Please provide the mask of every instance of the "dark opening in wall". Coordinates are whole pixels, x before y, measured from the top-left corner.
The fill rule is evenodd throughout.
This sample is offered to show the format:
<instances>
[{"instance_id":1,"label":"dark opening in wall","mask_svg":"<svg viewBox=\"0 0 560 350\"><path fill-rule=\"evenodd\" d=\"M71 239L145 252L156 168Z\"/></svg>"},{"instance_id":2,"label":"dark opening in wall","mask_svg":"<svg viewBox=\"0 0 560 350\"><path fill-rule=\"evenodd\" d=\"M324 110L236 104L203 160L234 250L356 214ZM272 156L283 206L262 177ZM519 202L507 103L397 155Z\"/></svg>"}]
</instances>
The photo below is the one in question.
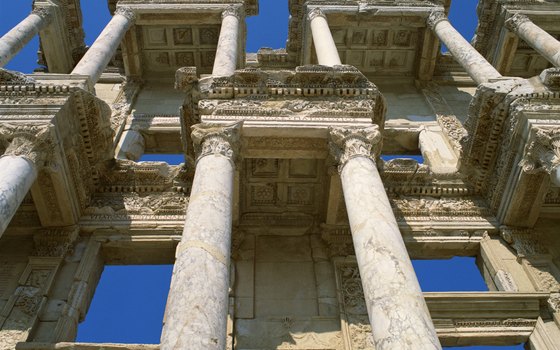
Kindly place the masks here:
<instances>
[{"instance_id":1,"label":"dark opening in wall","mask_svg":"<svg viewBox=\"0 0 560 350\"><path fill-rule=\"evenodd\" d=\"M169 164L170 165L178 165L185 162L185 159L183 154L144 154L139 158L138 162L145 161L154 161L165 162Z\"/></svg>"},{"instance_id":2,"label":"dark opening in wall","mask_svg":"<svg viewBox=\"0 0 560 350\"><path fill-rule=\"evenodd\" d=\"M474 257L454 257L450 259L418 260L411 260L421 287L423 292L477 291L488 291L488 288L478 268Z\"/></svg>"},{"instance_id":3,"label":"dark opening in wall","mask_svg":"<svg viewBox=\"0 0 560 350\"><path fill-rule=\"evenodd\" d=\"M163 317L173 269L173 265L122 265L118 266L105 266L86 317L78 328L77 342L159 344L163 321Z\"/></svg>"}]
</instances>

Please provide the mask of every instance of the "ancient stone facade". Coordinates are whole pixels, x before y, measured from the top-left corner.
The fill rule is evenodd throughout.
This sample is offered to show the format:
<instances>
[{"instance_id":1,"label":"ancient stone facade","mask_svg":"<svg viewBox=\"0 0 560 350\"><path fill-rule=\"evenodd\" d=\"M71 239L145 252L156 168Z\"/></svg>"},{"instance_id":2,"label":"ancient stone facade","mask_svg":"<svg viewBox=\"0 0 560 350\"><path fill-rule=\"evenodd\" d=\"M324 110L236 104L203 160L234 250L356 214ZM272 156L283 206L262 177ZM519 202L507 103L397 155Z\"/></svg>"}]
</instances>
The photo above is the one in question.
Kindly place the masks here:
<instances>
[{"instance_id":1,"label":"ancient stone facade","mask_svg":"<svg viewBox=\"0 0 560 350\"><path fill-rule=\"evenodd\" d=\"M290 0L289 38L285 49L262 48L255 54L245 53L246 17L259 14L257 0L108 0L113 16L92 47L85 49L79 0L36 0L29 16L0 39L0 67L6 64L35 34L41 37L40 60L46 72L27 75L0 68L0 350L99 349L225 349L374 350L439 349L443 346L526 343L527 350L560 350L560 41L560 6L556 0L479 0L479 23L473 44L463 39L447 18L450 0ZM105 264L175 264L160 345L75 344L77 326L86 314ZM474 256L490 292L422 293L410 259L444 259L454 256ZM176 167L163 162L137 162L144 153L184 153L184 163ZM386 162L381 155L400 155ZM409 156L423 155L423 164ZM450 51L442 54L442 42Z\"/></svg>"}]
</instances>

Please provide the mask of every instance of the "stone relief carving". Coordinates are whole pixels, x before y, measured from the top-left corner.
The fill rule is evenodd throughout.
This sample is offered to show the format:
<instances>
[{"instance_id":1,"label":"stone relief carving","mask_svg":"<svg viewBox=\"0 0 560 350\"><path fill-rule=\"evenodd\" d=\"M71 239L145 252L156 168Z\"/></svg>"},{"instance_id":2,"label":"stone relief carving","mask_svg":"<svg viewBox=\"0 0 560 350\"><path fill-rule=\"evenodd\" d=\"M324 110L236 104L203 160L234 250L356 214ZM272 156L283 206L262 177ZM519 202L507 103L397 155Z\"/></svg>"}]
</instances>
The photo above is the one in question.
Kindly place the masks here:
<instances>
[{"instance_id":1,"label":"stone relief carving","mask_svg":"<svg viewBox=\"0 0 560 350\"><path fill-rule=\"evenodd\" d=\"M51 21L54 13L52 6L43 6L39 7L34 7L31 13L36 15L40 17L44 20L47 21Z\"/></svg>"},{"instance_id":2,"label":"stone relief carving","mask_svg":"<svg viewBox=\"0 0 560 350\"><path fill-rule=\"evenodd\" d=\"M54 228L42 231L34 235L35 251L34 255L44 257L64 257L67 253L71 253L74 241L76 240L79 234L79 228L75 225L74 227Z\"/></svg>"},{"instance_id":3,"label":"stone relief carving","mask_svg":"<svg viewBox=\"0 0 560 350\"><path fill-rule=\"evenodd\" d=\"M126 194L108 194L103 196L99 195L93 198L90 205L85 209L84 214L89 217L104 217L116 219L129 218L136 216L150 217L161 216L178 216L183 217L186 211L186 207L188 203L188 197L175 192L147 193L140 193L133 192Z\"/></svg>"},{"instance_id":4,"label":"stone relief carving","mask_svg":"<svg viewBox=\"0 0 560 350\"><path fill-rule=\"evenodd\" d=\"M211 124L198 124L193 126L191 135L193 142L195 151L198 160L205 156L213 154L220 154L235 162L237 157L239 156L239 141L242 124L241 122L225 126L218 126Z\"/></svg>"},{"instance_id":5,"label":"stone relief carving","mask_svg":"<svg viewBox=\"0 0 560 350\"><path fill-rule=\"evenodd\" d=\"M309 21L313 21L316 17L321 17L326 19L326 16L321 9L322 8L316 7L312 9L311 9L308 14L307 17Z\"/></svg>"},{"instance_id":6,"label":"stone relief carving","mask_svg":"<svg viewBox=\"0 0 560 350\"><path fill-rule=\"evenodd\" d=\"M329 147L331 155L339 165L340 172L347 161L355 157L366 157L372 159L374 162L381 149L381 134L377 125L366 127L329 127Z\"/></svg>"},{"instance_id":7,"label":"stone relief carving","mask_svg":"<svg viewBox=\"0 0 560 350\"><path fill-rule=\"evenodd\" d=\"M428 17L426 22L428 26L429 27L433 29L439 22L448 20L444 12L442 11L432 11Z\"/></svg>"},{"instance_id":8,"label":"stone relief carving","mask_svg":"<svg viewBox=\"0 0 560 350\"><path fill-rule=\"evenodd\" d=\"M222 19L228 16L233 16L237 18L237 19L241 19L242 17L241 7L240 6L230 5L222 12Z\"/></svg>"},{"instance_id":9,"label":"stone relief carving","mask_svg":"<svg viewBox=\"0 0 560 350\"><path fill-rule=\"evenodd\" d=\"M511 31L516 32L523 23L530 22L530 19L526 16L520 13L516 13L505 21L505 26Z\"/></svg>"},{"instance_id":10,"label":"stone relief carving","mask_svg":"<svg viewBox=\"0 0 560 350\"><path fill-rule=\"evenodd\" d=\"M132 106L136 97L140 91L143 83L141 80L131 79L127 79L122 85L121 90L115 102L111 104L112 115L111 116L111 128L116 132L120 128L124 126L124 123L132 108Z\"/></svg>"},{"instance_id":11,"label":"stone relief carving","mask_svg":"<svg viewBox=\"0 0 560 350\"><path fill-rule=\"evenodd\" d=\"M519 164L522 168L524 172L529 173L545 172L549 174L557 167L560 165L560 127L550 128L551 129L539 128L535 128L531 133L531 137L525 148L524 157Z\"/></svg>"},{"instance_id":12,"label":"stone relief carving","mask_svg":"<svg viewBox=\"0 0 560 350\"><path fill-rule=\"evenodd\" d=\"M131 8L127 7L117 7L115 14L117 14L121 15L125 17L130 21L135 21L136 17L136 15L134 11Z\"/></svg>"},{"instance_id":13,"label":"stone relief carving","mask_svg":"<svg viewBox=\"0 0 560 350\"><path fill-rule=\"evenodd\" d=\"M546 254L549 254L549 249L542 243L538 234L529 229L518 229L505 226L501 226L500 231L501 236L517 253L518 257L522 257Z\"/></svg>"},{"instance_id":14,"label":"stone relief carving","mask_svg":"<svg viewBox=\"0 0 560 350\"><path fill-rule=\"evenodd\" d=\"M36 82L35 80L20 72L12 71L2 68L0 68L0 84L5 85L26 85L35 84Z\"/></svg>"},{"instance_id":15,"label":"stone relief carving","mask_svg":"<svg viewBox=\"0 0 560 350\"><path fill-rule=\"evenodd\" d=\"M4 155L20 156L26 158L39 167L45 162L50 159L54 150L54 145L52 139L52 134L53 124L16 124L2 123L0 126L0 141L9 142Z\"/></svg>"}]
</instances>

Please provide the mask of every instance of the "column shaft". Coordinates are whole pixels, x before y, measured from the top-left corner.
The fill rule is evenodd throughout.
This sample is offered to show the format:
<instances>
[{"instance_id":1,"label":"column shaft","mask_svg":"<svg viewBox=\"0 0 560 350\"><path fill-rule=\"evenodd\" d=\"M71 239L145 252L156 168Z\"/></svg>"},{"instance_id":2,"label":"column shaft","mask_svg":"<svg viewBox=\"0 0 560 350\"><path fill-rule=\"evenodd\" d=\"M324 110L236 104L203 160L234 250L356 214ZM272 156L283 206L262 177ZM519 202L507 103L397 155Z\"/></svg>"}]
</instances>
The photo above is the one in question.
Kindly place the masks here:
<instances>
[{"instance_id":1,"label":"column shaft","mask_svg":"<svg viewBox=\"0 0 560 350\"><path fill-rule=\"evenodd\" d=\"M506 26L515 33L556 67L560 67L560 42L555 38L535 24L527 17L521 14L517 14L506 20Z\"/></svg>"},{"instance_id":2,"label":"column shaft","mask_svg":"<svg viewBox=\"0 0 560 350\"><path fill-rule=\"evenodd\" d=\"M203 141L202 149L203 155L198 158L185 223L182 239L177 248L175 264L166 311L161 346L162 350L180 349L207 350L225 350L227 323L230 255L231 247L232 212L234 165L232 161L233 151L226 139L215 133Z\"/></svg>"},{"instance_id":3,"label":"column shaft","mask_svg":"<svg viewBox=\"0 0 560 350\"><path fill-rule=\"evenodd\" d=\"M446 46L454 57L466 71L473 80L478 84L484 83L491 79L501 78L501 74L475 49L463 37L450 23L442 12L433 12L428 19L428 24L437 36Z\"/></svg>"},{"instance_id":4,"label":"column shaft","mask_svg":"<svg viewBox=\"0 0 560 350\"><path fill-rule=\"evenodd\" d=\"M310 12L308 16L312 33L314 46L319 64L327 66L341 65L341 61L328 24L326 17L319 8L316 8Z\"/></svg>"},{"instance_id":5,"label":"column shaft","mask_svg":"<svg viewBox=\"0 0 560 350\"><path fill-rule=\"evenodd\" d=\"M33 162L21 156L5 155L0 158L0 236L4 232L21 203L24 198L37 177L37 170Z\"/></svg>"},{"instance_id":6,"label":"column shaft","mask_svg":"<svg viewBox=\"0 0 560 350\"><path fill-rule=\"evenodd\" d=\"M551 176L551 180L554 185L558 187L560 187L560 166L558 166L552 171Z\"/></svg>"},{"instance_id":7,"label":"column shaft","mask_svg":"<svg viewBox=\"0 0 560 350\"><path fill-rule=\"evenodd\" d=\"M44 11L37 10L29 15L17 25L13 28L10 31L0 38L0 67L6 65L24 46L48 24L51 13L45 9Z\"/></svg>"},{"instance_id":8,"label":"column shaft","mask_svg":"<svg viewBox=\"0 0 560 350\"><path fill-rule=\"evenodd\" d=\"M381 137L375 126L367 129L331 128L331 148L334 143L342 149L343 156L339 156L339 169L352 236L374 340L376 350L413 349L441 349L428 309L414 271L381 179L370 152L371 147L368 143L378 144Z\"/></svg>"},{"instance_id":9,"label":"column shaft","mask_svg":"<svg viewBox=\"0 0 560 350\"><path fill-rule=\"evenodd\" d=\"M100 76L115 53L125 34L134 21L134 15L130 10L119 8L115 14L96 40L70 74L90 76L90 80L94 84L98 81Z\"/></svg>"},{"instance_id":10,"label":"column shaft","mask_svg":"<svg viewBox=\"0 0 560 350\"><path fill-rule=\"evenodd\" d=\"M240 17L238 9L231 6L222 13L222 22L212 73L213 76L229 76L233 75L237 66L238 47L239 27Z\"/></svg>"}]
</instances>

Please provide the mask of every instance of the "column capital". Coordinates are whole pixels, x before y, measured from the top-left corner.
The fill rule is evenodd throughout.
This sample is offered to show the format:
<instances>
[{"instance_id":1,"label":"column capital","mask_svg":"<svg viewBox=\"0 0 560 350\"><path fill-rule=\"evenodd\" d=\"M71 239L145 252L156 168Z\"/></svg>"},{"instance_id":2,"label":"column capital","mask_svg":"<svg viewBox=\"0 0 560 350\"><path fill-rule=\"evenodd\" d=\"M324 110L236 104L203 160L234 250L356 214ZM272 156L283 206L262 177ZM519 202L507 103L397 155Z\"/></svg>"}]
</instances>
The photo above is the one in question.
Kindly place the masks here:
<instances>
[{"instance_id":1,"label":"column capital","mask_svg":"<svg viewBox=\"0 0 560 350\"><path fill-rule=\"evenodd\" d=\"M505 25L507 29L513 32L517 32L521 24L528 22L532 22L531 21L526 15L520 13L516 13L505 21Z\"/></svg>"},{"instance_id":2,"label":"column capital","mask_svg":"<svg viewBox=\"0 0 560 350\"><path fill-rule=\"evenodd\" d=\"M131 8L127 7L118 7L115 12L115 16L117 14L119 14L125 17L130 21L135 21L136 17L136 15L134 11Z\"/></svg>"},{"instance_id":3,"label":"column capital","mask_svg":"<svg viewBox=\"0 0 560 350\"><path fill-rule=\"evenodd\" d=\"M47 21L47 22L51 20L54 14L54 10L53 6L40 6L33 8L33 9L31 13L36 15L40 17L45 21Z\"/></svg>"},{"instance_id":4,"label":"column capital","mask_svg":"<svg viewBox=\"0 0 560 350\"><path fill-rule=\"evenodd\" d=\"M532 130L529 140L525 147L523 159L519 163L525 173L533 174L541 172L545 172L551 174L556 168L560 166L560 128L559 126L551 128L536 128Z\"/></svg>"},{"instance_id":5,"label":"column capital","mask_svg":"<svg viewBox=\"0 0 560 350\"><path fill-rule=\"evenodd\" d=\"M20 156L30 161L37 166L41 166L45 162L52 156L54 145L51 136L52 124L23 125L5 124L0 125L0 139L9 142L4 155L9 156Z\"/></svg>"},{"instance_id":6,"label":"column capital","mask_svg":"<svg viewBox=\"0 0 560 350\"><path fill-rule=\"evenodd\" d=\"M223 19L228 16L233 16L237 18L237 19L241 19L242 15L241 10L241 6L237 6L231 5L224 10L223 11L221 15L222 19Z\"/></svg>"},{"instance_id":7,"label":"column capital","mask_svg":"<svg viewBox=\"0 0 560 350\"><path fill-rule=\"evenodd\" d=\"M307 15L309 21L311 21L318 17L321 17L326 19L326 16L323 11L318 7L314 7L316 8L311 9Z\"/></svg>"},{"instance_id":8,"label":"column capital","mask_svg":"<svg viewBox=\"0 0 560 350\"><path fill-rule=\"evenodd\" d=\"M344 127L329 127L329 148L331 156L335 159L338 164L339 173L348 160L357 157L365 157L374 161L381 149L381 134L377 125L371 125L373 126L363 127L350 126Z\"/></svg>"},{"instance_id":9,"label":"column capital","mask_svg":"<svg viewBox=\"0 0 560 350\"><path fill-rule=\"evenodd\" d=\"M229 159L235 164L239 156L240 140L240 133L242 125L242 122L238 122L230 125L219 125L206 123L202 123L192 126L192 130L191 137L193 141L194 150L197 157L197 162L202 158L209 155L221 155Z\"/></svg>"},{"instance_id":10,"label":"column capital","mask_svg":"<svg viewBox=\"0 0 560 350\"><path fill-rule=\"evenodd\" d=\"M427 25L432 29L434 29L437 24L442 21L448 21L448 19L444 12L445 11L437 10L431 12L427 19Z\"/></svg>"}]
</instances>

